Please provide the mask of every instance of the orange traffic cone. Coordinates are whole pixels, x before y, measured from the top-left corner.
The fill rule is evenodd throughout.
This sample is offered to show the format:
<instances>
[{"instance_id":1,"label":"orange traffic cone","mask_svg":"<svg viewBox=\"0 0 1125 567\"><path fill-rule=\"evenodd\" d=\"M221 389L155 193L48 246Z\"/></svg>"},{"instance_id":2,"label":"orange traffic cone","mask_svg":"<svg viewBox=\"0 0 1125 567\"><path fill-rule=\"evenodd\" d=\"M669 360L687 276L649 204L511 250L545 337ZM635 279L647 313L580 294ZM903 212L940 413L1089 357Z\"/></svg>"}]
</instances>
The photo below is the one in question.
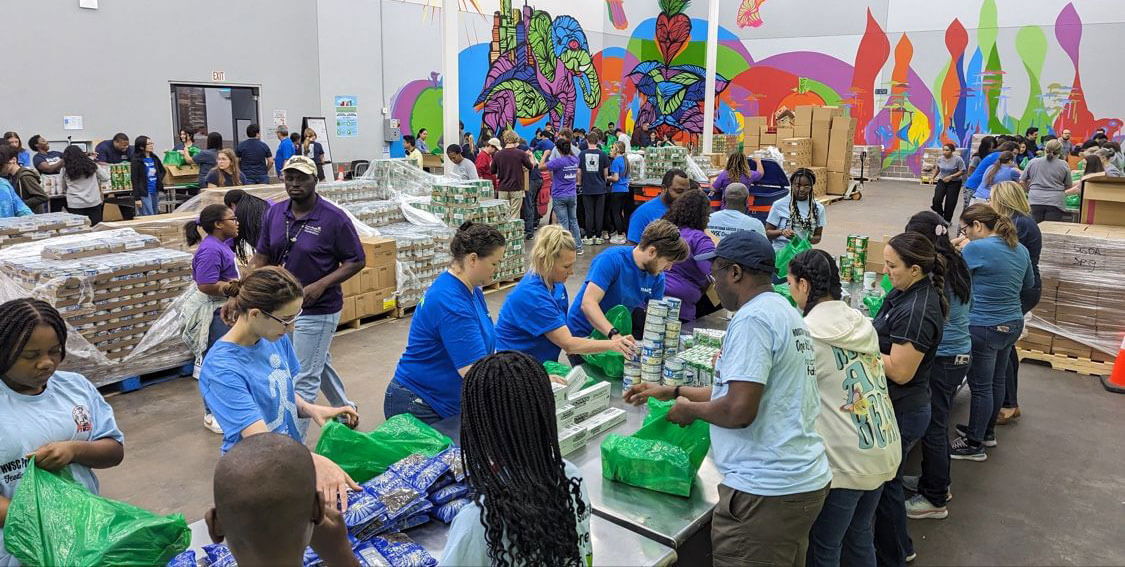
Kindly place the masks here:
<instances>
[{"instance_id":1,"label":"orange traffic cone","mask_svg":"<svg viewBox=\"0 0 1125 567\"><path fill-rule=\"evenodd\" d=\"M1108 391L1121 394L1125 394L1125 340L1123 340L1114 364L1111 374L1108 378L1101 377L1103 387Z\"/></svg>"},{"instance_id":2,"label":"orange traffic cone","mask_svg":"<svg viewBox=\"0 0 1125 567\"><path fill-rule=\"evenodd\" d=\"M338 172L336 180L339 181L344 181L345 179L344 167L342 164L338 166Z\"/></svg>"}]
</instances>

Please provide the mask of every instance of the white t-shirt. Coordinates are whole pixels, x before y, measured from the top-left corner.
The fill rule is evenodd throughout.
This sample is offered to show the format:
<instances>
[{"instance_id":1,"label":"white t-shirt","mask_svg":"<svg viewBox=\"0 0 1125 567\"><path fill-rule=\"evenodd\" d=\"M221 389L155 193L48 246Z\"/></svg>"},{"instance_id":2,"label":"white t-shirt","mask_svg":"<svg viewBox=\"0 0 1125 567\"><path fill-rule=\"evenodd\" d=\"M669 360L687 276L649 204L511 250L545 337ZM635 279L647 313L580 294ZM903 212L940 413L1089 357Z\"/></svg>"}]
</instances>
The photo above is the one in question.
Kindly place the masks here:
<instances>
[{"instance_id":1,"label":"white t-shirt","mask_svg":"<svg viewBox=\"0 0 1125 567\"><path fill-rule=\"evenodd\" d=\"M710 232L720 239L734 232L743 231L753 231L766 236L763 223L758 219L741 212L729 209L725 209L711 213L707 227Z\"/></svg>"},{"instance_id":2,"label":"white t-shirt","mask_svg":"<svg viewBox=\"0 0 1125 567\"><path fill-rule=\"evenodd\" d=\"M802 227L793 226L790 218L791 210L791 194L774 202L767 218L767 223L773 225L778 229L793 228L797 234L806 239L810 238L817 228L826 227L826 217L824 205L814 200L816 215L812 230L807 230ZM797 201L798 213L803 218L809 218L809 200ZM772 243L775 251L780 251L787 244L789 239L783 236L778 236Z\"/></svg>"},{"instance_id":3,"label":"white t-shirt","mask_svg":"<svg viewBox=\"0 0 1125 567\"><path fill-rule=\"evenodd\" d=\"M446 545L439 565L448 566L489 565L488 550L485 534L485 529L481 521L482 508L475 503L470 503L459 512L451 524L448 532ZM590 515L592 510L586 488L586 483L582 482L580 489L582 499L585 504L585 511L577 517L577 525L580 553L586 565L591 564L592 552L590 532ZM578 469L568 461L564 461L566 476L582 481L582 476Z\"/></svg>"},{"instance_id":4,"label":"white t-shirt","mask_svg":"<svg viewBox=\"0 0 1125 567\"><path fill-rule=\"evenodd\" d=\"M26 455L51 442L68 441L91 441L110 437L123 444L125 438L116 425L112 409L90 381L80 374L58 371L49 378L46 388L41 394L33 396L16 393L0 380L0 496L11 499L28 463ZM99 491L98 481L89 467L72 463L67 467L75 480L96 495ZM7 567L20 564L3 548L3 530L0 528L0 566Z\"/></svg>"},{"instance_id":5,"label":"white t-shirt","mask_svg":"<svg viewBox=\"0 0 1125 567\"><path fill-rule=\"evenodd\" d=\"M447 158L446 174L451 177L467 180L476 180L478 177L475 164L464 157L459 164L455 164Z\"/></svg>"}]
</instances>

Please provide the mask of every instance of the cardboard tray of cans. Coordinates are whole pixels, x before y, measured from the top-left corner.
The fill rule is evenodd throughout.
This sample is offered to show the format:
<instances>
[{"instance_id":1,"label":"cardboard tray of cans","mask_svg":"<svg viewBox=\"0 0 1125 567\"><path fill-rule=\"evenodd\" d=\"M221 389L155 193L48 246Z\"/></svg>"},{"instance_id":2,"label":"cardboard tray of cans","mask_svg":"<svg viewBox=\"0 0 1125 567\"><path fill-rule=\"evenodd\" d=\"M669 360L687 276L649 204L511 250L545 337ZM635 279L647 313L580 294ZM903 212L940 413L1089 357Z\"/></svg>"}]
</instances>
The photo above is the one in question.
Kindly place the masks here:
<instances>
[{"instance_id":1,"label":"cardboard tray of cans","mask_svg":"<svg viewBox=\"0 0 1125 567\"><path fill-rule=\"evenodd\" d=\"M0 251L0 300L31 296L45 300L58 309L71 329L63 369L82 373L99 386L133 375L174 367L191 360L191 354L180 337L182 323L176 305L191 287L191 253L161 248L143 248L64 258L52 258L45 255L49 248L53 254L69 254L90 240L89 235L66 235L36 243L19 245ZM111 235L125 242L154 242L155 238L127 229L99 233L108 241ZM107 250L116 247L106 243Z\"/></svg>"},{"instance_id":2,"label":"cardboard tray of cans","mask_svg":"<svg viewBox=\"0 0 1125 567\"><path fill-rule=\"evenodd\" d=\"M881 177L882 161L882 146L878 145L866 145L864 146L854 146L852 152L850 171L851 176L857 178L862 176L870 180L877 180Z\"/></svg>"},{"instance_id":3,"label":"cardboard tray of cans","mask_svg":"<svg viewBox=\"0 0 1125 567\"><path fill-rule=\"evenodd\" d=\"M126 229L132 229L138 233L155 237L159 240L160 247L185 251L191 250L186 241L184 227L187 222L196 218L196 214L188 213L171 213L166 214L137 217L131 220L115 221L104 221L95 226L93 230L95 235L100 231Z\"/></svg>"},{"instance_id":4,"label":"cardboard tray of cans","mask_svg":"<svg viewBox=\"0 0 1125 567\"><path fill-rule=\"evenodd\" d=\"M60 212L18 217L0 218L0 248L18 244L43 240L61 235L83 233L91 231L88 217Z\"/></svg>"}]
</instances>

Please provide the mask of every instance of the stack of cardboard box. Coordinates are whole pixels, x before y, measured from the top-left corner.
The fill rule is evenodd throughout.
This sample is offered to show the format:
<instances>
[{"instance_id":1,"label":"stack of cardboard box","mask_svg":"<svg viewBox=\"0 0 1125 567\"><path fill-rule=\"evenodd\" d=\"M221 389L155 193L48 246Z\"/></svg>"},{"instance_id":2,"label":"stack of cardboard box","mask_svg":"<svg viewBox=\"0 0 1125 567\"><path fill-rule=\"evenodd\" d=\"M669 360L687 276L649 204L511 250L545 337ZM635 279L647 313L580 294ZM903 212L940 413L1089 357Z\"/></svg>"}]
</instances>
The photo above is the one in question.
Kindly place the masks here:
<instances>
[{"instance_id":1,"label":"stack of cardboard box","mask_svg":"<svg viewBox=\"0 0 1125 567\"><path fill-rule=\"evenodd\" d=\"M764 133L768 136L768 125L765 117L759 116L745 117L744 128L744 136L743 143L744 153L749 154L759 149L776 143L776 135L769 141L774 142L767 144L763 138Z\"/></svg>"},{"instance_id":2,"label":"stack of cardboard box","mask_svg":"<svg viewBox=\"0 0 1125 567\"><path fill-rule=\"evenodd\" d=\"M865 145L861 146L854 146L852 152L851 170L850 173L853 178L858 178L862 177L868 180L876 181L881 177L882 161L882 146L878 145Z\"/></svg>"},{"instance_id":3,"label":"stack of cardboard box","mask_svg":"<svg viewBox=\"0 0 1125 567\"><path fill-rule=\"evenodd\" d=\"M807 137L798 137L794 138L788 138L781 140L778 146L782 152L784 157L783 165L786 171L791 173L800 168L807 168L812 166L812 139Z\"/></svg>"},{"instance_id":4,"label":"stack of cardboard box","mask_svg":"<svg viewBox=\"0 0 1125 567\"><path fill-rule=\"evenodd\" d=\"M828 194L835 195L843 195L847 190L851 177L850 173L857 119L843 115L843 109L832 107L821 107L814 110L814 141L816 140L815 131L818 126L817 118L818 114L831 116L828 147L825 165L828 171ZM821 165L816 163L814 158L814 165Z\"/></svg>"},{"instance_id":5,"label":"stack of cardboard box","mask_svg":"<svg viewBox=\"0 0 1125 567\"><path fill-rule=\"evenodd\" d=\"M923 150L920 181L923 183L934 183L938 171L937 164L938 159L942 156L942 148L938 147L930 147Z\"/></svg>"},{"instance_id":6,"label":"stack of cardboard box","mask_svg":"<svg viewBox=\"0 0 1125 567\"><path fill-rule=\"evenodd\" d=\"M360 238L366 257L366 267L341 285L344 297L344 302L340 319L341 324L366 317L393 311L396 306L395 298L396 284L396 244L393 239L377 237Z\"/></svg>"}]
</instances>

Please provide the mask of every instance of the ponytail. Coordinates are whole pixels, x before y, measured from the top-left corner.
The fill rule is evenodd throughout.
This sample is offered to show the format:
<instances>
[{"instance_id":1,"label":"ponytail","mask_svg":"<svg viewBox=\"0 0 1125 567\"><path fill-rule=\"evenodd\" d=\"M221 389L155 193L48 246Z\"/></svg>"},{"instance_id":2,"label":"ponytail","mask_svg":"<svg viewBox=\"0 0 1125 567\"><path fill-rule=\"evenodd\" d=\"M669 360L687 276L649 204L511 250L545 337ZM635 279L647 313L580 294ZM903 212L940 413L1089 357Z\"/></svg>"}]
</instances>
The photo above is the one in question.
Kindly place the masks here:
<instances>
[{"instance_id":1,"label":"ponytail","mask_svg":"<svg viewBox=\"0 0 1125 567\"><path fill-rule=\"evenodd\" d=\"M1009 248L1015 248L1020 241L1016 226L1011 219L999 213L990 206L983 203L972 205L961 214L961 224L969 225L975 222L981 223L1007 243Z\"/></svg>"},{"instance_id":2,"label":"ponytail","mask_svg":"<svg viewBox=\"0 0 1125 567\"><path fill-rule=\"evenodd\" d=\"M197 219L190 220L184 226L184 230L185 238L189 246L193 246L199 243L203 239L199 235L198 228L202 228L205 233L212 234L216 229L216 224L222 221L225 216L229 212L229 208L223 204L212 204L204 208Z\"/></svg>"},{"instance_id":3,"label":"ponytail","mask_svg":"<svg viewBox=\"0 0 1125 567\"><path fill-rule=\"evenodd\" d=\"M233 313L240 315L246 313L251 309L257 309L271 313L286 304L303 296L303 287L293 275L282 267L268 266L257 269L240 279L228 282L223 291L228 298L226 308Z\"/></svg>"},{"instance_id":4,"label":"ponytail","mask_svg":"<svg viewBox=\"0 0 1125 567\"><path fill-rule=\"evenodd\" d=\"M948 290L942 289L950 297L956 297L964 304L969 304L971 295L971 276L966 263L959 252L952 245L949 239L949 224L937 213L927 210L918 213L911 217L906 226L904 231L917 233L927 237L933 245L938 255L944 258L944 275L943 280L950 286ZM1002 186L1013 182L1005 182L1000 184ZM994 189L993 197L997 196Z\"/></svg>"},{"instance_id":5,"label":"ponytail","mask_svg":"<svg viewBox=\"0 0 1125 567\"><path fill-rule=\"evenodd\" d=\"M823 301L842 299L842 290L838 268L832 258L827 252L817 249L810 249L797 254L790 263L789 272L795 280L805 280L809 282L810 288L803 315L807 316L816 305Z\"/></svg>"},{"instance_id":6,"label":"ponytail","mask_svg":"<svg viewBox=\"0 0 1125 567\"><path fill-rule=\"evenodd\" d=\"M196 219L193 219L184 224L184 235L188 246L194 246L201 242L202 238L199 233L200 225Z\"/></svg>"},{"instance_id":7,"label":"ponytail","mask_svg":"<svg viewBox=\"0 0 1125 567\"><path fill-rule=\"evenodd\" d=\"M949 310L949 301L944 292L946 268L945 258L937 252L929 236L914 232L904 232L891 238L887 243L902 260L906 267L917 265L923 273L931 276L932 286L937 287L941 310L943 317L947 317Z\"/></svg>"},{"instance_id":8,"label":"ponytail","mask_svg":"<svg viewBox=\"0 0 1125 567\"><path fill-rule=\"evenodd\" d=\"M985 187L989 187L992 185L995 175L1003 164L1012 162L1014 158L1014 154L1010 151L1003 151L989 169L986 174L983 185Z\"/></svg>"}]
</instances>

